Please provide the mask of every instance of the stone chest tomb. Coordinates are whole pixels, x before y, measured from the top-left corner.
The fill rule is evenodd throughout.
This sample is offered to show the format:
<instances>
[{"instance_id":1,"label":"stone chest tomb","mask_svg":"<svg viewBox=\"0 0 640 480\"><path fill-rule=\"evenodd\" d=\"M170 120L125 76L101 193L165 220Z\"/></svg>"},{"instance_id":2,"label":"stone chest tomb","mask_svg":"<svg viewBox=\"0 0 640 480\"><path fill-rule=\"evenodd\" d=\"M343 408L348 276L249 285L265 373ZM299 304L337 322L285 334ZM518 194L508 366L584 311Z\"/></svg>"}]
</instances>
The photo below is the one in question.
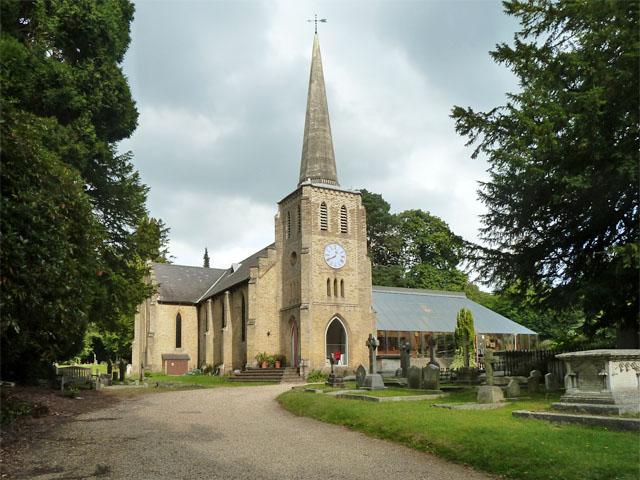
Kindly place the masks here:
<instances>
[{"instance_id":1,"label":"stone chest tomb","mask_svg":"<svg viewBox=\"0 0 640 480\"><path fill-rule=\"evenodd\" d=\"M611 413L615 414L640 412L640 350L610 350L593 350L567 353L556 355L566 363L565 387L566 391L560 402L553 405L554 409L581 411L592 413Z\"/></svg>"}]
</instances>

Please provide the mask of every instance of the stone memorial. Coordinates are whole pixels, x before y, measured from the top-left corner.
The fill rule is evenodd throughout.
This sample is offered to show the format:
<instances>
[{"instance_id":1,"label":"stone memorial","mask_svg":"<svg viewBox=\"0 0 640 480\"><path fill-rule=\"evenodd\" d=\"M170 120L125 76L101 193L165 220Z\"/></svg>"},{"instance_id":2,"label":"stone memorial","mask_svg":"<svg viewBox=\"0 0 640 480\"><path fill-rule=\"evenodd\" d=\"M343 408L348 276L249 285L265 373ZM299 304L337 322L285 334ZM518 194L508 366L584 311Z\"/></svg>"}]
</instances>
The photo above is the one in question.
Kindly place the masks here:
<instances>
[{"instance_id":1,"label":"stone memorial","mask_svg":"<svg viewBox=\"0 0 640 480\"><path fill-rule=\"evenodd\" d=\"M514 398L520 396L520 385L518 381L514 378L512 378L509 382L505 388L505 393L507 398Z\"/></svg>"},{"instance_id":2,"label":"stone memorial","mask_svg":"<svg viewBox=\"0 0 640 480\"><path fill-rule=\"evenodd\" d=\"M401 342L400 346L401 352L401 358L400 358L402 373L402 377L407 378L408 372L410 365L410 360L411 344L406 341L405 342Z\"/></svg>"},{"instance_id":3,"label":"stone memorial","mask_svg":"<svg viewBox=\"0 0 640 480\"><path fill-rule=\"evenodd\" d=\"M408 370L408 374L407 379L408 387L412 389L421 389L421 369L415 366L411 366Z\"/></svg>"},{"instance_id":4,"label":"stone memorial","mask_svg":"<svg viewBox=\"0 0 640 480\"><path fill-rule=\"evenodd\" d=\"M549 392L561 390L561 384L559 380L557 375L551 372L544 375L545 390Z\"/></svg>"},{"instance_id":5,"label":"stone memorial","mask_svg":"<svg viewBox=\"0 0 640 480\"><path fill-rule=\"evenodd\" d=\"M377 338L373 335L369 334L366 344L369 350L369 374L366 375L364 379L364 387L373 390L384 389L384 382L382 376L376 372L376 350L379 345Z\"/></svg>"},{"instance_id":6,"label":"stone memorial","mask_svg":"<svg viewBox=\"0 0 640 480\"><path fill-rule=\"evenodd\" d=\"M504 395L501 388L498 386L487 385L483 385L478 387L477 398L477 403L482 404L504 402Z\"/></svg>"},{"instance_id":7,"label":"stone memorial","mask_svg":"<svg viewBox=\"0 0 640 480\"><path fill-rule=\"evenodd\" d=\"M360 364L356 370L356 382L357 388L361 388L364 386L366 374L366 369L361 365Z\"/></svg>"},{"instance_id":8,"label":"stone memorial","mask_svg":"<svg viewBox=\"0 0 640 480\"><path fill-rule=\"evenodd\" d=\"M430 362L427 366L423 367L422 372L422 385L424 389L429 390L439 390L440 388L439 384L440 376L440 368Z\"/></svg>"},{"instance_id":9,"label":"stone memorial","mask_svg":"<svg viewBox=\"0 0 640 480\"><path fill-rule=\"evenodd\" d=\"M619 414L640 412L640 349L602 349L559 354L555 356L563 360L566 366L565 385L565 394L561 397L561 401L552 405L553 409L599 413Z\"/></svg>"},{"instance_id":10,"label":"stone memorial","mask_svg":"<svg viewBox=\"0 0 640 480\"><path fill-rule=\"evenodd\" d=\"M529 394L535 393L539 391L542 378L542 373L538 370L532 370L527 380L527 386Z\"/></svg>"},{"instance_id":11,"label":"stone memorial","mask_svg":"<svg viewBox=\"0 0 640 480\"><path fill-rule=\"evenodd\" d=\"M436 345L436 341L434 335L429 336L429 346L430 358L429 365L433 365L439 368L441 367L435 358Z\"/></svg>"},{"instance_id":12,"label":"stone memorial","mask_svg":"<svg viewBox=\"0 0 640 480\"><path fill-rule=\"evenodd\" d=\"M484 359L487 385L494 386L493 363L494 361L493 350L489 348L485 348Z\"/></svg>"},{"instance_id":13,"label":"stone memorial","mask_svg":"<svg viewBox=\"0 0 640 480\"><path fill-rule=\"evenodd\" d=\"M342 377L338 377L335 373L334 366L337 361L332 354L328 356L331 367L331 372L325 384L328 386L338 388L345 388L344 380Z\"/></svg>"}]
</instances>

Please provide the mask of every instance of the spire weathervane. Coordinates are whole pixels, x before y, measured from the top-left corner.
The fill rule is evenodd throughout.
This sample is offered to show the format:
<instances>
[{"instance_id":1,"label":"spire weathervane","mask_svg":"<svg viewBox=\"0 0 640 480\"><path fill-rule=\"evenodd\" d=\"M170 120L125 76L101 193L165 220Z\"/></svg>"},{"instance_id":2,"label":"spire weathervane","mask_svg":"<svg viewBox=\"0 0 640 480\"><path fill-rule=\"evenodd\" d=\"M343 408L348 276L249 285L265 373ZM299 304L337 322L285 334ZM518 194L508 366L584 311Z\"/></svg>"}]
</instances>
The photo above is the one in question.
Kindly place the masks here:
<instances>
[{"instance_id":1,"label":"spire weathervane","mask_svg":"<svg viewBox=\"0 0 640 480\"><path fill-rule=\"evenodd\" d=\"M314 22L315 32L316 35L318 33L317 28L318 22L325 23L327 23L327 19L325 18L318 19L317 14L314 14L314 19L308 19L307 22Z\"/></svg>"}]
</instances>

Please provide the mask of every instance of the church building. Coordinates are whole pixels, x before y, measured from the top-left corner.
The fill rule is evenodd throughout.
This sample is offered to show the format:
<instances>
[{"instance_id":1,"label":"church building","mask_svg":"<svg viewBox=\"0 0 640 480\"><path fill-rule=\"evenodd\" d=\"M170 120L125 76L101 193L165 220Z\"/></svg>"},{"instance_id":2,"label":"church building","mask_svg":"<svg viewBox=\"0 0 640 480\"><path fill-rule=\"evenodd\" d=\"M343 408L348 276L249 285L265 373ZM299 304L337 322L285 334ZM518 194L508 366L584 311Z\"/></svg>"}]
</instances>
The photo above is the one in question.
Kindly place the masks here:
<instances>
[{"instance_id":1,"label":"church building","mask_svg":"<svg viewBox=\"0 0 640 480\"><path fill-rule=\"evenodd\" d=\"M299 180L297 187L280 200L275 218L275 242L227 269L158 264L152 266L149 281L157 286L157 292L140 305L136 315L132 359L133 373L143 370L178 374L206 366L218 367L221 373L257 366L256 356L262 352L283 357L284 366L298 368L301 373L328 368L328 356L338 354L340 368L354 370L359 364L368 365L367 337L376 334L381 341L381 355L395 356L400 334L411 340L417 357L429 331L429 309L420 304L435 295L440 304L443 296L436 292L372 287L370 261L367 254L366 215L359 192L340 187L336 166L318 37L314 35ZM441 321L438 332L453 332L455 314L452 302L461 302L487 318L494 334L511 336L515 348L518 335L531 335L535 333L465 298L463 294L445 296L453 316ZM374 291L384 310L383 324L378 325L373 303ZM401 312L402 322L393 321L394 312Z\"/></svg>"}]
</instances>

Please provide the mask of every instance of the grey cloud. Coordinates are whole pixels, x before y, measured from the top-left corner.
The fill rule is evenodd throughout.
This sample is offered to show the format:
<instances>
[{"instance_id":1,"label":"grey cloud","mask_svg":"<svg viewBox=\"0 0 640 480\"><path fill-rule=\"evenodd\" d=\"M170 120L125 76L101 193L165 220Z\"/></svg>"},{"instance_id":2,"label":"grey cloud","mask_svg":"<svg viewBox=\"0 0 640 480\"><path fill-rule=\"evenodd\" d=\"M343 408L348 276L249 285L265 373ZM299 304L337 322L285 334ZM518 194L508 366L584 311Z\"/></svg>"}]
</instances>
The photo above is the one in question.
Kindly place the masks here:
<instances>
[{"instance_id":1,"label":"grey cloud","mask_svg":"<svg viewBox=\"0 0 640 480\"><path fill-rule=\"evenodd\" d=\"M456 136L449 114L453 103L483 108L502 102L504 92L515 88L514 78L502 67L493 64L487 52L496 42L511 39L516 25L502 14L500 2L322 2L142 2L137 4L133 41L124 65L141 115L139 129L120 148L133 150L142 178L151 188L149 203L152 215L162 217L171 228L172 246L178 262L199 264L204 243L222 259L222 249L251 253L273 239L272 218L276 202L297 186L313 29L305 21L318 5L320 14L330 19L320 33L339 178L343 186L373 189L382 193L395 209L422 208L439 215L467 237L473 237L480 207L474 191L459 193L462 188L483 177L486 165L480 160L470 160L462 138ZM228 214L233 220L212 218L211 212L222 212L220 204L239 209ZM433 175L448 179L452 192L433 187ZM254 215L241 209L254 208ZM259 227L259 234L247 233ZM268 218L258 221L257 213Z\"/></svg>"}]
</instances>

